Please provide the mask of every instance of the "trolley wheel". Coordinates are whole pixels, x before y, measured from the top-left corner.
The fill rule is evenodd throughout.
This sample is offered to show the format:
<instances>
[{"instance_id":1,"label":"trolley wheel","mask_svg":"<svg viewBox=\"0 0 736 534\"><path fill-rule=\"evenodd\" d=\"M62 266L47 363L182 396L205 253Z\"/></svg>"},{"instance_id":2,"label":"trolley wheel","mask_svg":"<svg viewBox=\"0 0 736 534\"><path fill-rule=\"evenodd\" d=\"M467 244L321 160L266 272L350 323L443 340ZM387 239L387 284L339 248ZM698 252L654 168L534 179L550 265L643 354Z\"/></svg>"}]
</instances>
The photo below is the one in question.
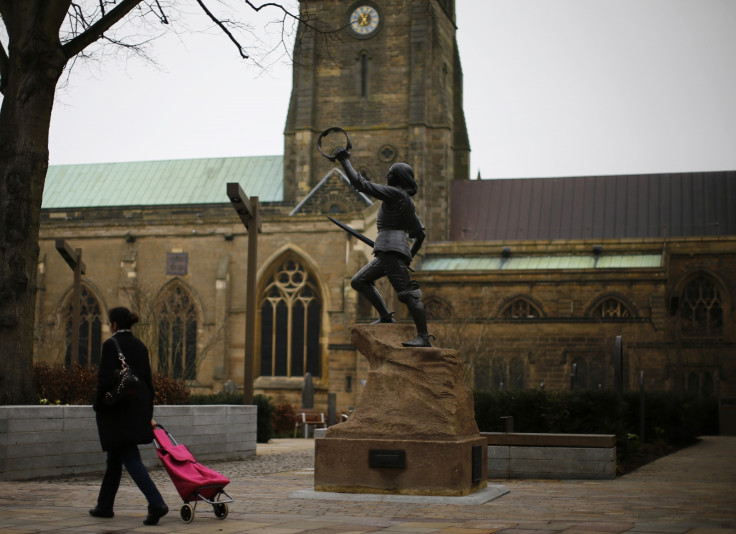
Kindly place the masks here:
<instances>
[{"instance_id":1,"label":"trolley wheel","mask_svg":"<svg viewBox=\"0 0 736 534\"><path fill-rule=\"evenodd\" d=\"M186 523L191 523L194 519L194 509L191 505L187 503L181 507L180 513L182 520Z\"/></svg>"},{"instance_id":2,"label":"trolley wheel","mask_svg":"<svg viewBox=\"0 0 736 534\"><path fill-rule=\"evenodd\" d=\"M214 503L213 506L215 515L218 519L223 520L228 516L229 512L229 508L227 503Z\"/></svg>"}]
</instances>

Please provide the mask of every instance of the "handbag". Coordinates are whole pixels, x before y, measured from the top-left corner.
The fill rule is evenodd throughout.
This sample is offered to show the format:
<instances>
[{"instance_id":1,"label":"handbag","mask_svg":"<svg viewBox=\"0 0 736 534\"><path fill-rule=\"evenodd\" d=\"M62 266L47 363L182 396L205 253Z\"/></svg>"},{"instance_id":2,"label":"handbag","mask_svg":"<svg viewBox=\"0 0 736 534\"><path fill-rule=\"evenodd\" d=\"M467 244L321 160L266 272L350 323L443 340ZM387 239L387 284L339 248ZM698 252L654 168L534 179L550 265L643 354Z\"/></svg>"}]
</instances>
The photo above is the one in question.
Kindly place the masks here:
<instances>
[{"instance_id":1,"label":"handbag","mask_svg":"<svg viewBox=\"0 0 736 534\"><path fill-rule=\"evenodd\" d=\"M140 386L140 379L132 372L127 363L117 340L113 336L112 338L118 350L118 357L121 363L121 369L116 371L116 382L112 389L105 393L103 402L108 406L113 406L118 404L123 400L136 392Z\"/></svg>"}]
</instances>

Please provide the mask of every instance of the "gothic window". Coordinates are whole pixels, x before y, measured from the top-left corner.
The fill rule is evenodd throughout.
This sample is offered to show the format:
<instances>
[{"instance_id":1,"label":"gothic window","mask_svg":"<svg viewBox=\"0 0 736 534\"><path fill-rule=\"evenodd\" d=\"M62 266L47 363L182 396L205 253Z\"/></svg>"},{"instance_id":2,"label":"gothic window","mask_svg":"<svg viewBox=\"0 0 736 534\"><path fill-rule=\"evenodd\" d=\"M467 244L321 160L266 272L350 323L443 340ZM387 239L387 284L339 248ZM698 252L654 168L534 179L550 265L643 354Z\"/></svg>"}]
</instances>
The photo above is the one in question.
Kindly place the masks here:
<instances>
[{"instance_id":1,"label":"gothic window","mask_svg":"<svg viewBox=\"0 0 736 534\"><path fill-rule=\"evenodd\" d=\"M699 275L691 280L685 287L682 296L680 306L680 321L683 335L691 337L720 337L723 333L723 308L721 294L713 279L706 275Z\"/></svg>"},{"instance_id":2,"label":"gothic window","mask_svg":"<svg viewBox=\"0 0 736 534\"><path fill-rule=\"evenodd\" d=\"M314 378L321 375L320 360L321 355L320 340L322 305L317 288L306 269L294 258L290 257L283 261L270 277L264 290L261 302L261 349L260 372L261 376L273 376L302 377L308 371Z\"/></svg>"},{"instance_id":3,"label":"gothic window","mask_svg":"<svg viewBox=\"0 0 736 534\"><path fill-rule=\"evenodd\" d=\"M197 371L197 339L198 315L193 299L187 290L181 284L174 284L167 289L158 301L156 311L158 327L158 372L173 378L195 379Z\"/></svg>"},{"instance_id":4,"label":"gothic window","mask_svg":"<svg viewBox=\"0 0 736 534\"><path fill-rule=\"evenodd\" d=\"M583 390L588 389L588 383L589 381L587 361L583 358L577 358L572 362L571 369L571 379L570 383L573 390Z\"/></svg>"},{"instance_id":5,"label":"gothic window","mask_svg":"<svg viewBox=\"0 0 736 534\"><path fill-rule=\"evenodd\" d=\"M518 298L507 305L503 310L500 315L501 318L510 319L532 319L541 317L541 311L532 303L530 301L523 298Z\"/></svg>"},{"instance_id":6,"label":"gothic window","mask_svg":"<svg viewBox=\"0 0 736 534\"><path fill-rule=\"evenodd\" d=\"M609 377L611 374L611 367L604 354L597 353L581 355L573 359L570 368L570 385L572 390L603 389L609 387Z\"/></svg>"},{"instance_id":7,"label":"gothic window","mask_svg":"<svg viewBox=\"0 0 736 534\"><path fill-rule=\"evenodd\" d=\"M697 369L685 370L682 374L682 382L681 389L691 395L703 398L707 398L712 397L715 393L715 384L716 380L713 373L705 369Z\"/></svg>"},{"instance_id":8,"label":"gothic window","mask_svg":"<svg viewBox=\"0 0 736 534\"><path fill-rule=\"evenodd\" d=\"M593 310L592 315L594 317L604 319L613 319L628 318L633 316L633 314L625 303L614 297L609 297L600 302Z\"/></svg>"},{"instance_id":9,"label":"gothic window","mask_svg":"<svg viewBox=\"0 0 736 534\"><path fill-rule=\"evenodd\" d=\"M499 357L495 358L491 361L490 370L491 377L490 378L492 389L497 390L520 390L524 389L524 363L522 358L518 356L512 357Z\"/></svg>"},{"instance_id":10,"label":"gothic window","mask_svg":"<svg viewBox=\"0 0 736 534\"><path fill-rule=\"evenodd\" d=\"M368 86L369 66L370 58L367 52L363 51L359 56L360 68L360 93L363 98L368 97Z\"/></svg>"},{"instance_id":11,"label":"gothic window","mask_svg":"<svg viewBox=\"0 0 736 534\"><path fill-rule=\"evenodd\" d=\"M102 344L102 316L98 301L91 291L86 285L82 284L80 291L80 302L81 300L79 335L79 353L76 358L72 358L72 305L71 298L66 307L66 349L65 362L68 367L73 361L85 367L95 366L99 364Z\"/></svg>"}]
</instances>

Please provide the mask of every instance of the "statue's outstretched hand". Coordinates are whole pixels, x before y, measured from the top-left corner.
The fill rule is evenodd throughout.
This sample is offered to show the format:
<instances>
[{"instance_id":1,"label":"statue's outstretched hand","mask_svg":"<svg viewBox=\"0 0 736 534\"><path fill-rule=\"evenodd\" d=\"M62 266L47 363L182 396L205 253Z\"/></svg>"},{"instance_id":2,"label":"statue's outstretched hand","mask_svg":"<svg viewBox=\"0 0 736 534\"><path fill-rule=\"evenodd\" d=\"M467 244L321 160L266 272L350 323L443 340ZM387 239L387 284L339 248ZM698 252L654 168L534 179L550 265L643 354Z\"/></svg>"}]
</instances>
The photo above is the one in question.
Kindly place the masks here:
<instances>
[{"instance_id":1,"label":"statue's outstretched hand","mask_svg":"<svg viewBox=\"0 0 736 534\"><path fill-rule=\"evenodd\" d=\"M336 159L341 162L348 160L350 158L350 154L348 150L344 147L340 147L336 149L335 150L333 154Z\"/></svg>"}]
</instances>

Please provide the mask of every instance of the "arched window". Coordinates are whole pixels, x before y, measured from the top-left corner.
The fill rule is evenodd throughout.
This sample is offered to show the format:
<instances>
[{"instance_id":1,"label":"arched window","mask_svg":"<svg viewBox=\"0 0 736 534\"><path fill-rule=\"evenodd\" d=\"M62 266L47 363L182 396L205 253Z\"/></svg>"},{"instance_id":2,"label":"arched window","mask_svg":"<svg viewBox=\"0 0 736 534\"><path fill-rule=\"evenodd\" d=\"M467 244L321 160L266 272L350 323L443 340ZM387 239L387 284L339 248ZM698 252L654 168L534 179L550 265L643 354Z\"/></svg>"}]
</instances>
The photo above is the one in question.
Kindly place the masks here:
<instances>
[{"instance_id":1,"label":"arched window","mask_svg":"<svg viewBox=\"0 0 736 534\"><path fill-rule=\"evenodd\" d=\"M602 353L590 353L581 355L573 359L571 363L570 370L571 379L570 383L572 390L604 389L610 387L609 378L612 374L611 370L611 366L606 355Z\"/></svg>"},{"instance_id":2,"label":"arched window","mask_svg":"<svg viewBox=\"0 0 736 534\"><path fill-rule=\"evenodd\" d=\"M716 392L715 385L716 379L713 372L706 369L694 369L692 370L683 370L681 378L682 382L681 389L689 394L703 398L711 398Z\"/></svg>"},{"instance_id":3,"label":"arched window","mask_svg":"<svg viewBox=\"0 0 736 534\"><path fill-rule=\"evenodd\" d=\"M521 356L513 356L511 357L497 357L492 360L490 369L491 373L491 383L492 389L499 390L524 390L524 362Z\"/></svg>"},{"instance_id":4,"label":"arched window","mask_svg":"<svg viewBox=\"0 0 736 534\"><path fill-rule=\"evenodd\" d=\"M542 315L538 307L528 300L523 298L518 298L509 303L502 311L500 315L501 318L510 319L529 319L538 318Z\"/></svg>"},{"instance_id":5,"label":"arched window","mask_svg":"<svg viewBox=\"0 0 736 534\"><path fill-rule=\"evenodd\" d=\"M319 377L321 372L320 359L321 355L320 338L322 305L317 288L306 269L293 257L288 257L280 262L269 278L261 298L261 361L260 372L261 376L273 376L302 377L307 371L314 377Z\"/></svg>"},{"instance_id":6,"label":"arched window","mask_svg":"<svg viewBox=\"0 0 736 534\"><path fill-rule=\"evenodd\" d=\"M86 367L99 365L102 342L102 316L98 300L86 285L82 284L80 290L80 302L81 300L79 335L79 353L76 358L72 358L72 304L71 297L66 307L66 349L65 362L68 367L74 362Z\"/></svg>"},{"instance_id":7,"label":"arched window","mask_svg":"<svg viewBox=\"0 0 736 534\"><path fill-rule=\"evenodd\" d=\"M714 280L709 276L702 274L692 279L685 287L682 293L680 308L680 316L681 328L683 335L691 337L720 337L723 333L723 310L721 294Z\"/></svg>"},{"instance_id":8,"label":"arched window","mask_svg":"<svg viewBox=\"0 0 736 534\"><path fill-rule=\"evenodd\" d=\"M368 83L369 79L370 57L366 51L362 51L359 56L360 82L360 96L364 98L368 96L369 89L369 85Z\"/></svg>"},{"instance_id":9,"label":"arched window","mask_svg":"<svg viewBox=\"0 0 736 534\"><path fill-rule=\"evenodd\" d=\"M588 366L587 361L583 358L576 358L571 365L571 389L576 390L583 390L588 389L589 376L588 375Z\"/></svg>"},{"instance_id":10,"label":"arched window","mask_svg":"<svg viewBox=\"0 0 736 534\"><path fill-rule=\"evenodd\" d=\"M193 299L187 290L180 284L173 284L159 297L156 308L156 317L158 325L158 372L173 378L195 379L197 371L197 339L198 315Z\"/></svg>"},{"instance_id":11,"label":"arched window","mask_svg":"<svg viewBox=\"0 0 736 534\"><path fill-rule=\"evenodd\" d=\"M625 303L614 297L610 297L603 300L595 306L591 314L594 317L604 319L615 319L633 317L633 314Z\"/></svg>"}]
</instances>

